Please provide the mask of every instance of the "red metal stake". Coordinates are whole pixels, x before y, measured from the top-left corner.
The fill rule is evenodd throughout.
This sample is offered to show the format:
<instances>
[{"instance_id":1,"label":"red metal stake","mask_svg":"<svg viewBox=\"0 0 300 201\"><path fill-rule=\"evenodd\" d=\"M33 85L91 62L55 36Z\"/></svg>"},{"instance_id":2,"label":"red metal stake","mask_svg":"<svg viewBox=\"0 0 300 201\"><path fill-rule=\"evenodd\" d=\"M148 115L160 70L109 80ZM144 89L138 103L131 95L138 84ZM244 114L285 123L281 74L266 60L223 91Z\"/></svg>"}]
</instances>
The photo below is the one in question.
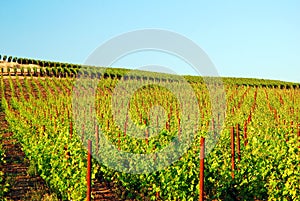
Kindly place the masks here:
<instances>
[{"instance_id":1,"label":"red metal stake","mask_svg":"<svg viewBox=\"0 0 300 201\"><path fill-rule=\"evenodd\" d=\"M204 165L205 149L205 138L201 137L200 144L200 173L199 190L200 194L199 195L199 201L203 201L204 199Z\"/></svg>"},{"instance_id":2,"label":"red metal stake","mask_svg":"<svg viewBox=\"0 0 300 201\"><path fill-rule=\"evenodd\" d=\"M231 153L232 169L232 178L234 179L235 161L235 145L234 140L235 142L234 133L234 127L231 127Z\"/></svg>"},{"instance_id":3,"label":"red metal stake","mask_svg":"<svg viewBox=\"0 0 300 201\"><path fill-rule=\"evenodd\" d=\"M159 196L159 192L156 192L156 197L158 200Z\"/></svg>"},{"instance_id":4,"label":"red metal stake","mask_svg":"<svg viewBox=\"0 0 300 201\"><path fill-rule=\"evenodd\" d=\"M148 129L146 126L145 133L145 141L148 146L149 135L148 130ZM144 120L144 123L147 127L147 123L146 120Z\"/></svg>"},{"instance_id":5,"label":"red metal stake","mask_svg":"<svg viewBox=\"0 0 300 201\"><path fill-rule=\"evenodd\" d=\"M145 141L148 146L149 137L148 128L146 128L145 131Z\"/></svg>"},{"instance_id":6,"label":"red metal stake","mask_svg":"<svg viewBox=\"0 0 300 201\"><path fill-rule=\"evenodd\" d=\"M96 143L96 155L98 155L99 147L99 125L94 126L96 127L95 135Z\"/></svg>"},{"instance_id":7,"label":"red metal stake","mask_svg":"<svg viewBox=\"0 0 300 201\"><path fill-rule=\"evenodd\" d=\"M88 160L87 165L87 201L91 201L91 169L92 165L91 163L92 147L92 141L90 140L88 140L88 153L87 162Z\"/></svg>"},{"instance_id":8,"label":"red metal stake","mask_svg":"<svg viewBox=\"0 0 300 201\"><path fill-rule=\"evenodd\" d=\"M219 132L220 128L220 114L218 114L217 122L218 130Z\"/></svg>"},{"instance_id":9,"label":"red metal stake","mask_svg":"<svg viewBox=\"0 0 300 201\"><path fill-rule=\"evenodd\" d=\"M120 139L121 133L119 131L118 136L118 150L122 150L120 148Z\"/></svg>"},{"instance_id":10,"label":"red metal stake","mask_svg":"<svg viewBox=\"0 0 300 201\"><path fill-rule=\"evenodd\" d=\"M239 128L239 124L237 124L236 127L237 142L237 147L238 157L238 161L242 160L241 159L240 146L240 135Z\"/></svg>"},{"instance_id":11,"label":"red metal stake","mask_svg":"<svg viewBox=\"0 0 300 201\"><path fill-rule=\"evenodd\" d=\"M46 131L46 129L45 125L42 126L43 130L43 134L44 136L44 132Z\"/></svg>"},{"instance_id":12,"label":"red metal stake","mask_svg":"<svg viewBox=\"0 0 300 201\"><path fill-rule=\"evenodd\" d=\"M126 120L124 126L124 137L126 137L127 130L128 118L128 112L126 115Z\"/></svg>"},{"instance_id":13,"label":"red metal stake","mask_svg":"<svg viewBox=\"0 0 300 201\"><path fill-rule=\"evenodd\" d=\"M244 128L244 146L247 146L248 142L247 135L247 121L245 121Z\"/></svg>"},{"instance_id":14,"label":"red metal stake","mask_svg":"<svg viewBox=\"0 0 300 201\"><path fill-rule=\"evenodd\" d=\"M83 143L84 139L85 129L85 125L83 123L82 127L82 131L81 140Z\"/></svg>"},{"instance_id":15,"label":"red metal stake","mask_svg":"<svg viewBox=\"0 0 300 201\"><path fill-rule=\"evenodd\" d=\"M70 125L70 139L72 139L73 125L71 120Z\"/></svg>"},{"instance_id":16,"label":"red metal stake","mask_svg":"<svg viewBox=\"0 0 300 201\"><path fill-rule=\"evenodd\" d=\"M300 142L300 129L299 128L300 124L298 124L297 132L297 136L298 136ZM297 147L300 149L300 146Z\"/></svg>"},{"instance_id":17,"label":"red metal stake","mask_svg":"<svg viewBox=\"0 0 300 201\"><path fill-rule=\"evenodd\" d=\"M250 123L252 118L252 114L251 111L248 117L248 123Z\"/></svg>"},{"instance_id":18,"label":"red metal stake","mask_svg":"<svg viewBox=\"0 0 300 201\"><path fill-rule=\"evenodd\" d=\"M216 138L215 125L215 121L213 117L212 119L212 130L214 138L215 140Z\"/></svg>"},{"instance_id":19,"label":"red metal stake","mask_svg":"<svg viewBox=\"0 0 300 201\"><path fill-rule=\"evenodd\" d=\"M178 138L180 142L181 133L181 131L180 122L181 122L179 117L178 122Z\"/></svg>"}]
</instances>

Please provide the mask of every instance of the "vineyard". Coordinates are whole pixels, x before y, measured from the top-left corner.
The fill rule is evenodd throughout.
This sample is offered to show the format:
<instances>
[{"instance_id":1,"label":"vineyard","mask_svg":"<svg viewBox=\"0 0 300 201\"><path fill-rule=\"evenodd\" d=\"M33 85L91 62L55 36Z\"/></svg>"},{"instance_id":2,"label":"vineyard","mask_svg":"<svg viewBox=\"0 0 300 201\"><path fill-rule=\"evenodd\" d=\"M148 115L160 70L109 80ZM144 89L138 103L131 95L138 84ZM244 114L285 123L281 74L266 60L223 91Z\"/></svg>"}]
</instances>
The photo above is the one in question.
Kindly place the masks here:
<instances>
[{"instance_id":1,"label":"vineyard","mask_svg":"<svg viewBox=\"0 0 300 201\"><path fill-rule=\"evenodd\" d=\"M77 65L2 56L0 88L1 92L1 107L13 138L19 143L26 158L46 187L45 193L51 192L54 196L53 200L86 200L88 190L87 179L91 179L92 187L92 200L288 200L300 200L300 84L268 80L229 78L223 78L221 83L217 78L204 78L193 76L185 76L181 78L171 75L121 69L101 68L101 71ZM1 130L0 141L0 199L17 200L8 196L13 187L9 182L5 170L6 162L5 136ZM91 142L93 156L89 174L87 145Z\"/></svg>"}]
</instances>

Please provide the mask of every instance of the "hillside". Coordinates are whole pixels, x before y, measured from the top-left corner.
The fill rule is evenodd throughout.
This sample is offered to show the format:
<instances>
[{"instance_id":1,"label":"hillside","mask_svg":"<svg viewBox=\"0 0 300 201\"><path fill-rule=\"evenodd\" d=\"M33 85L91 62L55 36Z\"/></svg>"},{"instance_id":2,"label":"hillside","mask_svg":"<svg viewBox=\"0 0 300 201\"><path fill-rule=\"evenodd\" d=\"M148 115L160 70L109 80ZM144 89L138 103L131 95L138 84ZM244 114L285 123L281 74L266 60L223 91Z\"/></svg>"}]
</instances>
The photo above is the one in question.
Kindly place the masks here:
<instances>
[{"instance_id":1,"label":"hillside","mask_svg":"<svg viewBox=\"0 0 300 201\"><path fill-rule=\"evenodd\" d=\"M14 75L18 74L19 75L48 76L63 77L67 76L71 77L75 77L80 70L78 69L87 68L86 66L79 64L64 63L58 62L40 60L24 58L13 57L13 56L0 55L0 63L1 73L4 75ZM283 88L288 87L294 87L292 88L300 87L300 83L296 83L276 80L249 78L222 77L222 81L224 84L237 85L237 86L242 85L270 87L278 87ZM146 77L144 76L155 78L169 79L176 78L176 76L168 74L151 72L138 70L133 70L121 68L99 67L106 70L100 70L105 74L102 76L109 77L107 76L120 78L127 75L129 70L131 75L138 77ZM199 82L203 83L203 77L197 76L183 75L182 77L186 79L189 83L195 82Z\"/></svg>"},{"instance_id":2,"label":"hillside","mask_svg":"<svg viewBox=\"0 0 300 201\"><path fill-rule=\"evenodd\" d=\"M236 78L221 78L223 83L216 77L178 76L158 73L124 69L86 67L81 65L6 57L1 64L0 90L1 96L1 117L3 127L0 131L0 199L15 200L85 200L91 196L92 200L154 200L159 201L172 200L209 200L213 201L226 200L253 200L257 201L270 200L300 200L300 84L273 80L267 80ZM41 186L40 190L35 185Z\"/></svg>"}]
</instances>

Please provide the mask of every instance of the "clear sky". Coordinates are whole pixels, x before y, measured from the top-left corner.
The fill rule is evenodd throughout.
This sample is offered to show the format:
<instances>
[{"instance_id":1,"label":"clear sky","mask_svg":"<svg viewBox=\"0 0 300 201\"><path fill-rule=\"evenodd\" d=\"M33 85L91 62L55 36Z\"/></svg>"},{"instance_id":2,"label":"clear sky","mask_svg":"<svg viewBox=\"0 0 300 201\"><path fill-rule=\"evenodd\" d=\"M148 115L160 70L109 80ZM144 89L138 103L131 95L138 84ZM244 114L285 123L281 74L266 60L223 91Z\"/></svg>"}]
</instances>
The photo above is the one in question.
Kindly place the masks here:
<instances>
[{"instance_id":1,"label":"clear sky","mask_svg":"<svg viewBox=\"0 0 300 201\"><path fill-rule=\"evenodd\" d=\"M91 1L67 0L58 0L42 1L34 0L20 1L12 0L10 1L1 1L0 13L1 29L0 34L1 38L0 53L14 56L75 63L83 63L93 50L106 41L117 35L130 31L147 28L157 28L176 32L192 40L206 52L215 65L220 76L261 78L300 82L300 1L296 0L292 1L266 0L239 1L223 0L199 1L154 0L150 1L126 0L95 0ZM182 62L163 54L142 52L124 58L113 65L123 67L134 67L152 64L174 66L176 73L185 74L193 73L189 66L185 66Z\"/></svg>"}]
</instances>

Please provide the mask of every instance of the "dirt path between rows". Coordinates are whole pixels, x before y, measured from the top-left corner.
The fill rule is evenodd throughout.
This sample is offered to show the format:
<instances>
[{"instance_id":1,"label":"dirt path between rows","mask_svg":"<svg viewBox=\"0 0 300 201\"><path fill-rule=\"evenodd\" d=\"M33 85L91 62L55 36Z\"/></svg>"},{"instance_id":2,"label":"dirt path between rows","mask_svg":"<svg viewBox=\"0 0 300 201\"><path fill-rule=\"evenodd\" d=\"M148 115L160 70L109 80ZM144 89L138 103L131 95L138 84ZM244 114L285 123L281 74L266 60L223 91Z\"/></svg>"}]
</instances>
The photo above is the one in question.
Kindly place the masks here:
<instances>
[{"instance_id":1,"label":"dirt path between rows","mask_svg":"<svg viewBox=\"0 0 300 201\"><path fill-rule=\"evenodd\" d=\"M5 159L6 163L0 167L0 168L4 173L4 182L9 184L9 190L4 196L8 201L12 200L14 201L23 200L42 200L45 195L49 195L49 190L45 183L43 179L32 171L32 167L30 167L30 162L26 158L24 153L21 148L21 146L13 137L13 133L9 132L8 127L8 123L5 118L5 114L2 108L0 108L0 133L2 136L2 140L0 142L3 146L3 150L5 151Z\"/></svg>"},{"instance_id":2,"label":"dirt path between rows","mask_svg":"<svg viewBox=\"0 0 300 201\"><path fill-rule=\"evenodd\" d=\"M13 137L13 133L9 131L9 127L8 123L5 118L5 113L2 109L0 104L0 135L2 135L2 142L0 137L0 143L2 144L5 151L5 157L6 163L0 167L0 168L4 173L4 182L9 183L9 191L5 194L5 198L9 201L11 200L16 201L39 200L52 200L51 197L55 194L51 194L50 190L43 179L36 173L34 167L30 166L30 161L26 157L24 153L20 144ZM92 187L92 192L93 200L98 201L112 201L119 200L115 193L116 187L102 178L98 178L94 180L94 184ZM5 96L9 103L11 99L11 93L8 80L8 77L4 78L5 92ZM21 84L23 88L23 92L25 92L24 81L20 80ZM20 91L20 89L15 88L15 92L17 95ZM24 93L25 99L28 99L28 94ZM45 91L41 88L41 92L45 95ZM34 95L36 96L34 89L33 91ZM1 92L0 94L0 101L1 99ZM36 79L32 80L36 82ZM43 87L40 84L39 87Z\"/></svg>"}]
</instances>

